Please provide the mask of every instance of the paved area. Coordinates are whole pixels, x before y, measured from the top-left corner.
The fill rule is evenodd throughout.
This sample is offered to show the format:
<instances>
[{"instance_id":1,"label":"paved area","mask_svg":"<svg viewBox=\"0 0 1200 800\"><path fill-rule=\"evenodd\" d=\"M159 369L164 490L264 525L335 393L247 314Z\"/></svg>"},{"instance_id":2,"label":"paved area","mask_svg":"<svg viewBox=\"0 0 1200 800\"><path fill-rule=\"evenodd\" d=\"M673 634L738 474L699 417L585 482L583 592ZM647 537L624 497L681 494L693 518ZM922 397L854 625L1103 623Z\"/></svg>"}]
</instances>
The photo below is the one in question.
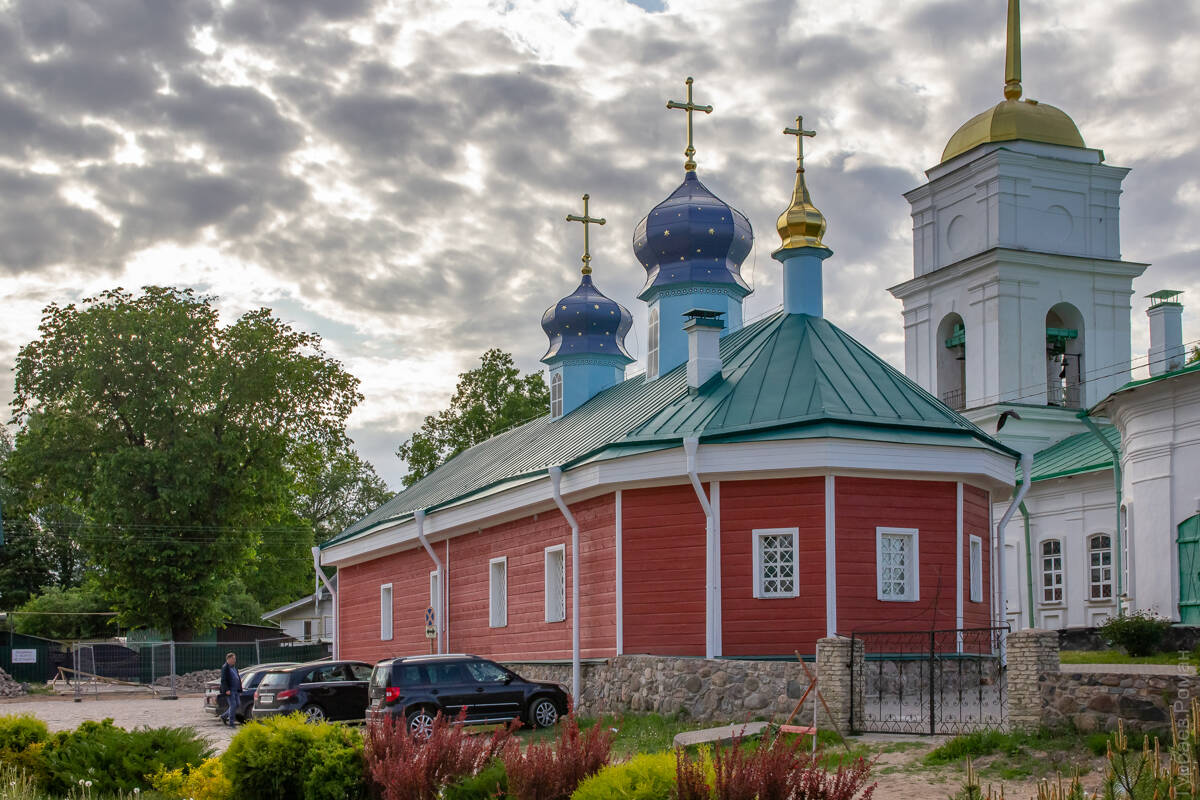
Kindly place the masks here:
<instances>
[{"instance_id":1,"label":"paved area","mask_svg":"<svg viewBox=\"0 0 1200 800\"><path fill-rule=\"evenodd\" d=\"M1179 675L1195 676L1197 672L1196 667L1182 662L1181 664L1060 664L1060 672L1067 673L1107 673L1111 674L1152 675L1174 676Z\"/></svg>"},{"instance_id":2,"label":"paved area","mask_svg":"<svg viewBox=\"0 0 1200 800\"><path fill-rule=\"evenodd\" d=\"M76 704L71 697L39 696L0 700L0 715L29 713L44 721L52 731L73 729L86 720L100 721L111 717L116 725L126 728L142 726L159 727L192 727L219 752L228 746L234 731L203 710L203 695L182 695L178 700L165 700L145 694L124 696L109 694L98 696L89 696Z\"/></svg>"}]
</instances>

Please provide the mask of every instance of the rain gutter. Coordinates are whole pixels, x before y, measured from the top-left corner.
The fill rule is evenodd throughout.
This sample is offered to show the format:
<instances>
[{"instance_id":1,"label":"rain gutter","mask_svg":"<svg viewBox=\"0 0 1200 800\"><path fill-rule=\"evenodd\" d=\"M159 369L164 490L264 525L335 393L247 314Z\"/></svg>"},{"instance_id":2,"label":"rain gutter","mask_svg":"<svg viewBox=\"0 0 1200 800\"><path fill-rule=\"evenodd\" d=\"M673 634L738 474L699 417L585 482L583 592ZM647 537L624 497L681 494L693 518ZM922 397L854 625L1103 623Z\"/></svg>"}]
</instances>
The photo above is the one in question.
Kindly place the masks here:
<instances>
[{"instance_id":1,"label":"rain gutter","mask_svg":"<svg viewBox=\"0 0 1200 800\"><path fill-rule=\"evenodd\" d=\"M332 656L335 660L339 658L340 628L340 621L338 615L338 596L330 580L322 568L320 562L321 547L314 546L311 550L314 561L314 568L317 576L331 595L333 608L334 629Z\"/></svg>"},{"instance_id":2,"label":"rain gutter","mask_svg":"<svg viewBox=\"0 0 1200 800\"><path fill-rule=\"evenodd\" d=\"M1025 547L1026 551L1028 618L1030 628L1035 628L1034 603L1033 560L1031 545L1031 531L1029 514L1025 502L1020 502L1019 509L1023 518Z\"/></svg>"},{"instance_id":3,"label":"rain gutter","mask_svg":"<svg viewBox=\"0 0 1200 800\"><path fill-rule=\"evenodd\" d=\"M562 467L549 467L554 502L568 523L571 529L571 558L572 654L572 702L577 706L580 701L581 667L580 650L579 609L579 524L562 497L561 490Z\"/></svg>"},{"instance_id":4,"label":"rain gutter","mask_svg":"<svg viewBox=\"0 0 1200 800\"><path fill-rule=\"evenodd\" d=\"M1032 452L1023 452L1019 460L1022 472L1022 479L1015 492L1015 496L996 527L996 545L993 550L993 559L998 552L997 567L997 589L995 593L998 597L998 626L1003 627L1007 620L1006 595L1006 581L1005 530L1012 517L1018 510L1030 488L1032 467L1034 456ZM1002 630L1000 647L1002 662L1005 657L1006 635Z\"/></svg>"},{"instance_id":5,"label":"rain gutter","mask_svg":"<svg viewBox=\"0 0 1200 800\"><path fill-rule=\"evenodd\" d=\"M444 611L445 583L445 572L443 564L429 543L424 534L424 524L426 513L422 508L413 512L416 529L417 538L434 563L438 578L438 589L437 606L434 610L434 617L437 629L438 654L445 653L445 635L446 623Z\"/></svg>"},{"instance_id":6,"label":"rain gutter","mask_svg":"<svg viewBox=\"0 0 1200 800\"><path fill-rule=\"evenodd\" d=\"M1121 455L1118 447L1112 444L1088 414L1088 409L1083 409L1077 416L1083 423L1104 445L1112 454L1113 460L1112 464L1116 503L1116 512L1114 546L1114 556L1117 610L1118 617L1124 616L1124 595L1123 534L1121 522L1121 511L1123 500L1123 481L1121 465Z\"/></svg>"},{"instance_id":7,"label":"rain gutter","mask_svg":"<svg viewBox=\"0 0 1200 800\"><path fill-rule=\"evenodd\" d=\"M686 471L706 518L706 658L715 658L720 655L721 645L720 596L721 592L719 558L715 524L712 505L698 477L696 466L696 458L699 442L698 437L693 436L682 439L686 457Z\"/></svg>"}]
</instances>

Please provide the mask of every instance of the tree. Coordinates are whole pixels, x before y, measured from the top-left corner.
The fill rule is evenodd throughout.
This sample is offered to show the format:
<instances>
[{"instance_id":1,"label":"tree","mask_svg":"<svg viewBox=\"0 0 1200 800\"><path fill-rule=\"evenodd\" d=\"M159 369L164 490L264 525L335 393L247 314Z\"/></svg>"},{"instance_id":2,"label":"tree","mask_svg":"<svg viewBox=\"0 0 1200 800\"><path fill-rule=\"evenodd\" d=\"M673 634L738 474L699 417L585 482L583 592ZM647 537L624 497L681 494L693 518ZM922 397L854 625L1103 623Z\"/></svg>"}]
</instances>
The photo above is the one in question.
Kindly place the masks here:
<instances>
[{"instance_id":1,"label":"tree","mask_svg":"<svg viewBox=\"0 0 1200 800\"><path fill-rule=\"evenodd\" d=\"M213 299L175 288L146 287L139 297L118 288L67 306L53 304L44 309L38 338L21 349L17 359L13 422L21 426L9 470L37 507L60 506L76 511L85 522L80 544L95 566L99 583L125 626L146 626L169 630L176 639L187 638L195 629L220 622L223 592L231 591L259 547L297 522L291 508L294 477L286 461L296 441L343 441L347 416L361 399L357 380L323 352L319 336L296 331L261 308L222 328ZM311 532L297 525L296 534L311 541Z\"/></svg>"},{"instance_id":2,"label":"tree","mask_svg":"<svg viewBox=\"0 0 1200 800\"><path fill-rule=\"evenodd\" d=\"M1188 362L1189 364L1194 363L1200 362L1200 345L1194 345Z\"/></svg>"},{"instance_id":3,"label":"tree","mask_svg":"<svg viewBox=\"0 0 1200 800\"><path fill-rule=\"evenodd\" d=\"M57 640L102 639L114 636L118 633L113 617L102 615L108 604L95 581L86 581L82 585L67 589L52 587L23 605L14 615L13 627L17 632Z\"/></svg>"},{"instance_id":4,"label":"tree","mask_svg":"<svg viewBox=\"0 0 1200 800\"><path fill-rule=\"evenodd\" d=\"M460 374L457 386L448 408L426 417L420 429L397 449L397 456L406 461L409 470L403 480L405 487L412 485L454 456L502 431L548 412L549 390L540 371L521 376L511 355L498 349L490 349L481 356L481 366Z\"/></svg>"},{"instance_id":5,"label":"tree","mask_svg":"<svg viewBox=\"0 0 1200 800\"><path fill-rule=\"evenodd\" d=\"M392 493L372 465L361 458L348 442L310 442L297 447L290 458L296 477L295 513L310 526L318 543L338 534L388 500Z\"/></svg>"}]
</instances>

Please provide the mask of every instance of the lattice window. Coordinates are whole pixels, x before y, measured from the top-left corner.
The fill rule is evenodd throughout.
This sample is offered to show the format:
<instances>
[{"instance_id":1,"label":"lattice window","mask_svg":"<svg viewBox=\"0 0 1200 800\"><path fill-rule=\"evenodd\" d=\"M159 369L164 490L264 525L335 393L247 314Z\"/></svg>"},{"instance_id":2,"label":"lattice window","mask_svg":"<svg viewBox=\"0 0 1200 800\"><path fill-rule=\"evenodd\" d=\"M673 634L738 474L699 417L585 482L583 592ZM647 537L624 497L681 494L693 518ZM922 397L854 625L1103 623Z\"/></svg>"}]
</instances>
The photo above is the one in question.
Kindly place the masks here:
<instances>
[{"instance_id":1,"label":"lattice window","mask_svg":"<svg viewBox=\"0 0 1200 800\"><path fill-rule=\"evenodd\" d=\"M1046 603L1056 603L1063 601L1064 585L1063 556L1061 542L1057 540L1048 540L1041 543L1042 600Z\"/></svg>"},{"instance_id":2,"label":"lattice window","mask_svg":"<svg viewBox=\"0 0 1200 800\"><path fill-rule=\"evenodd\" d=\"M566 619L566 603L565 582L566 578L565 549L564 544L545 548L545 622L559 622Z\"/></svg>"},{"instance_id":3,"label":"lattice window","mask_svg":"<svg viewBox=\"0 0 1200 800\"><path fill-rule=\"evenodd\" d=\"M556 419L562 416L563 412L563 378L561 372L554 372L551 376L550 384L551 406L551 417Z\"/></svg>"},{"instance_id":4,"label":"lattice window","mask_svg":"<svg viewBox=\"0 0 1200 800\"><path fill-rule=\"evenodd\" d=\"M649 313L648 322L647 378L653 379L658 377L659 369L659 360L660 338L659 311L657 307L652 307Z\"/></svg>"},{"instance_id":5,"label":"lattice window","mask_svg":"<svg viewBox=\"0 0 1200 800\"><path fill-rule=\"evenodd\" d=\"M877 577L878 599L886 601L914 601L918 599L918 562L917 531L909 529L877 528Z\"/></svg>"},{"instance_id":6,"label":"lattice window","mask_svg":"<svg viewBox=\"0 0 1200 800\"><path fill-rule=\"evenodd\" d=\"M754 596L759 598L797 597L798 593L797 559L798 543L798 528L757 530L753 531L754 543Z\"/></svg>"},{"instance_id":7,"label":"lattice window","mask_svg":"<svg viewBox=\"0 0 1200 800\"><path fill-rule=\"evenodd\" d=\"M977 536L969 536L970 590L970 602L981 603L983 599L983 554L982 539Z\"/></svg>"},{"instance_id":8,"label":"lattice window","mask_svg":"<svg viewBox=\"0 0 1200 800\"><path fill-rule=\"evenodd\" d=\"M1113 596L1113 585L1112 554L1111 536L1104 534L1098 534L1089 538L1089 600L1111 600Z\"/></svg>"},{"instance_id":9,"label":"lattice window","mask_svg":"<svg viewBox=\"0 0 1200 800\"><path fill-rule=\"evenodd\" d=\"M392 640L393 636L393 596L392 583L380 585L380 601L381 623L380 638L385 641Z\"/></svg>"},{"instance_id":10,"label":"lattice window","mask_svg":"<svg viewBox=\"0 0 1200 800\"><path fill-rule=\"evenodd\" d=\"M507 625L507 557L493 558L489 563L489 627L503 627Z\"/></svg>"}]
</instances>

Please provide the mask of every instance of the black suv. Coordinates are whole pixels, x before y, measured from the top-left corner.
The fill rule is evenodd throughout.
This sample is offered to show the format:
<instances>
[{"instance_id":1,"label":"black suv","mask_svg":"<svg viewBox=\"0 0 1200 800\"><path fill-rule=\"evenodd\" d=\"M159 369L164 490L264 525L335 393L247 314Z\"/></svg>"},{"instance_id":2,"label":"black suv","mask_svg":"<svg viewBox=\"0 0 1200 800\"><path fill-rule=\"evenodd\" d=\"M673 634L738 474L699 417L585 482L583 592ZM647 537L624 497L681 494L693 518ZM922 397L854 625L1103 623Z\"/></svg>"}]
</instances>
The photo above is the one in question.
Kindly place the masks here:
<instances>
[{"instance_id":1,"label":"black suv","mask_svg":"<svg viewBox=\"0 0 1200 800\"><path fill-rule=\"evenodd\" d=\"M381 719L386 715L403 715L409 730L415 736L428 736L437 713L453 721L465 709L465 724L492 724L518 719L533 727L550 727L567 712L569 693L565 686L553 683L532 682L493 662L473 655L455 654L385 659L376 664L371 675L367 721Z\"/></svg>"},{"instance_id":2,"label":"black suv","mask_svg":"<svg viewBox=\"0 0 1200 800\"><path fill-rule=\"evenodd\" d=\"M270 716L300 712L311 722L330 720L363 720L368 698L368 682L371 676L371 665L355 661L321 661L267 672L260 681L254 695L253 718L258 719Z\"/></svg>"}]
</instances>

